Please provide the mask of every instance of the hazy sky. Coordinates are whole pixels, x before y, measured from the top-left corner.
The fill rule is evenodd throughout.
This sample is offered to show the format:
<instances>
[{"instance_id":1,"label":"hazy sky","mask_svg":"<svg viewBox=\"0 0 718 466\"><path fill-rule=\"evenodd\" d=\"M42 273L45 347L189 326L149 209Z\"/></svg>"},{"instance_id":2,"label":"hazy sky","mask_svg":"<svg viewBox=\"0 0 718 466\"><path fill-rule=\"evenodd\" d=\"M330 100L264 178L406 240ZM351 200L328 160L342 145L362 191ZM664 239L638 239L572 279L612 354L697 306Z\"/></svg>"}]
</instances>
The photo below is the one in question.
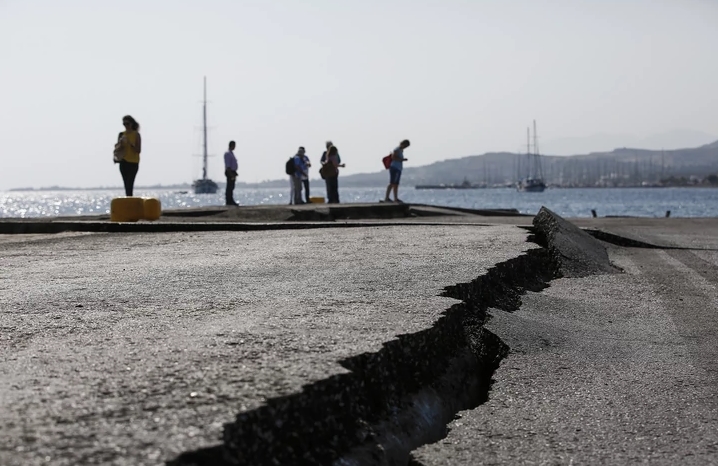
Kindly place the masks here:
<instances>
[{"instance_id":1,"label":"hazy sky","mask_svg":"<svg viewBox=\"0 0 718 466\"><path fill-rule=\"evenodd\" d=\"M639 138L684 128L718 137L718 63L714 60L718 37L718 1L712 0L215 0L128 0L117 2L90 0L0 0L0 190L24 186L121 186L121 177L110 156L124 114L131 114L142 124L143 150L137 185L189 182L200 173L202 78L208 76L209 121L210 177L224 180L222 155L230 138L236 140L240 182L284 177L284 161L302 144L316 161L326 139L333 139L347 165L346 174L381 170L381 159L404 137L413 141L406 155L412 165L498 150L515 151L524 145L526 126L536 118L543 151L551 152L551 142L603 133ZM586 138L583 151L606 149L596 138Z\"/></svg>"}]
</instances>

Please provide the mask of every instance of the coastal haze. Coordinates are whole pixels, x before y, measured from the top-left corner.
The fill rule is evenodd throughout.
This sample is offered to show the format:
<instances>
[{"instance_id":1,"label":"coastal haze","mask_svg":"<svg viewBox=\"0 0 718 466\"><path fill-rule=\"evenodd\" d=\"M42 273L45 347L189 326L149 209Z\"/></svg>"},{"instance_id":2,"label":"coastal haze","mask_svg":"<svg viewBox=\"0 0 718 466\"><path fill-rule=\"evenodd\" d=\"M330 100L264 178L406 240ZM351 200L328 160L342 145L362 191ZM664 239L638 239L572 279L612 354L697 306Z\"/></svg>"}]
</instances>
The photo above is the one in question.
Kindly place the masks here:
<instances>
[{"instance_id":1,"label":"coastal haze","mask_svg":"<svg viewBox=\"0 0 718 466\"><path fill-rule=\"evenodd\" d=\"M210 164L209 177L223 182L222 152L230 138L238 141L239 182L251 183L282 178L284 161L302 144L316 162L326 139L335 141L347 166L342 176L372 173L382 177L380 159L403 138L411 138L405 182L459 181L467 175L475 182L503 180L518 172L518 162L510 161L500 174L480 160L458 178L437 179L411 171L412 167L429 166L425 171L436 174L438 161L469 158L474 154L520 153L525 149L526 127L537 119L540 153L555 156L606 152L604 167L619 157L612 149L627 147L655 151L648 162L635 162L635 151L624 154L631 173L650 173L655 178L678 165L664 161L684 160L683 153L663 155L660 151L696 148L718 140L718 98L712 88L718 79L718 66L708 59L717 40L718 5L709 1L609 1L586 3L559 1L465 2L370 1L350 4L318 0L307 3L290 2L164 1L106 4L80 0L64 2L8 0L0 4L0 53L4 64L0 80L2 170L0 174L0 190L27 187L66 186L82 188L121 185L121 178L109 155L124 114L131 114L142 124L143 150L137 185L184 184L200 176L202 78L207 75ZM556 182L560 160L547 159L547 179ZM707 176L716 159L715 148L703 160L700 170ZM598 167L585 178L600 177Z\"/></svg>"}]
</instances>

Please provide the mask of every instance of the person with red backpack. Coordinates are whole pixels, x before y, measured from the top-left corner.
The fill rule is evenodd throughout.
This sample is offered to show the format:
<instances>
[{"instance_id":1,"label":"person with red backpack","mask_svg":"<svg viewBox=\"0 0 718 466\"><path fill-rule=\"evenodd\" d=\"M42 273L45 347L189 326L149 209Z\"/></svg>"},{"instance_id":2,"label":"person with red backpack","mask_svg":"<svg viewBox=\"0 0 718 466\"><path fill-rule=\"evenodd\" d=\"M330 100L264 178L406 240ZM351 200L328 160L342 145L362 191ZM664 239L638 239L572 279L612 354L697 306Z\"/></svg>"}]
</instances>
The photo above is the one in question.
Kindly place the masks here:
<instances>
[{"instance_id":1,"label":"person with red backpack","mask_svg":"<svg viewBox=\"0 0 718 466\"><path fill-rule=\"evenodd\" d=\"M391 155L391 161L388 168L390 173L390 181L386 191L384 202L392 202L390 199L390 194L393 189L394 196L394 202L403 202L398 197L398 189L403 168L403 162L409 160L403 156L403 151L410 146L410 141L407 139L402 141L398 147L394 149Z\"/></svg>"}]
</instances>

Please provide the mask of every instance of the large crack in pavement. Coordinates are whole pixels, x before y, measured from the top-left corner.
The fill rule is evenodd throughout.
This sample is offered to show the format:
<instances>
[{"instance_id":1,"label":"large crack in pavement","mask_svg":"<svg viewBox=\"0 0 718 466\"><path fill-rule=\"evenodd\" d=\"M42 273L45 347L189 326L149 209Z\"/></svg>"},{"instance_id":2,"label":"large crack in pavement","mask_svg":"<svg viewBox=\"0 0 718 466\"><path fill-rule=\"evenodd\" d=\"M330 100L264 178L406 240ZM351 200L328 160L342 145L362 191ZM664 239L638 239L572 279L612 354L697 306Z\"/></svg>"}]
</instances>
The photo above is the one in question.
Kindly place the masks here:
<instances>
[{"instance_id":1,"label":"large crack in pavement","mask_svg":"<svg viewBox=\"0 0 718 466\"><path fill-rule=\"evenodd\" d=\"M238 414L234 422L225 424L222 444L215 447L185 453L168 463L175 466L242 465L407 465L411 460L411 451L425 444L438 441L446 435L446 426L459 411L475 408L487 400L493 374L508 351L508 347L496 336L484 328L490 307L512 312L520 308L522 292L543 290L553 278L616 271L610 267L603 245L545 208L535 217L536 236L532 238L543 246L496 265L472 281L447 287L442 295L460 300L443 313L431 328L411 334L400 335L377 352L362 354L339 362L350 373L336 375L304 387L300 393L271 399L257 409Z\"/></svg>"},{"instance_id":2,"label":"large crack in pavement","mask_svg":"<svg viewBox=\"0 0 718 466\"><path fill-rule=\"evenodd\" d=\"M511 312L520 306L520 294L527 290L540 291L555 275L555 268L546 249L534 249L518 257L498 264L473 281L449 287L441 295L461 300L446 311L431 328L411 334L401 335L385 344L380 351L356 356L339 362L351 372L334 376L307 386L298 394L268 400L264 406L238 415L235 421L225 425L223 445L217 447L186 453L169 464L182 466L220 464L263 465L289 464L344 465L377 464L407 464L410 452L421 445L439 440L445 436L445 427L458 411L474 408L487 399L492 374L509 350L501 340L483 327L491 306Z\"/></svg>"}]
</instances>

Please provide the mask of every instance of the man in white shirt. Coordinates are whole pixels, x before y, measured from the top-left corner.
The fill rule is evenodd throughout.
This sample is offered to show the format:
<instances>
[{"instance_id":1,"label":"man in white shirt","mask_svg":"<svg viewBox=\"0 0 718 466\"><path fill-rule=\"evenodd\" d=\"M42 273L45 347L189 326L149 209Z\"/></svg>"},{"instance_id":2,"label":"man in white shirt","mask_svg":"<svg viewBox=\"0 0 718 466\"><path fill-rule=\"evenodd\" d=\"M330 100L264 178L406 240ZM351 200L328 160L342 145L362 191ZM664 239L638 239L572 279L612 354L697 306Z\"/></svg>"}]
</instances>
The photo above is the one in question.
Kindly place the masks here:
<instances>
[{"instance_id":1,"label":"man in white shirt","mask_svg":"<svg viewBox=\"0 0 718 466\"><path fill-rule=\"evenodd\" d=\"M225 195L226 199L226 205L231 206L236 206L238 205L233 198L233 193L235 186L237 175L238 165L237 160L233 152L236 146L235 141L230 141L229 144L228 151L224 154L226 183L226 191Z\"/></svg>"},{"instance_id":2,"label":"man in white shirt","mask_svg":"<svg viewBox=\"0 0 718 466\"><path fill-rule=\"evenodd\" d=\"M305 171L304 175L302 177L302 181L304 189L305 194L305 198L306 204L310 202L309 174L309 168L311 165L309 158L305 151L302 155L304 163Z\"/></svg>"},{"instance_id":3,"label":"man in white shirt","mask_svg":"<svg viewBox=\"0 0 718 466\"><path fill-rule=\"evenodd\" d=\"M303 180L308 178L308 170L305 164L305 158L304 160L305 151L304 147L299 147L297 154L293 158L295 170L292 176L293 188L292 196L294 205L298 205L306 203L301 198L301 193Z\"/></svg>"}]
</instances>

